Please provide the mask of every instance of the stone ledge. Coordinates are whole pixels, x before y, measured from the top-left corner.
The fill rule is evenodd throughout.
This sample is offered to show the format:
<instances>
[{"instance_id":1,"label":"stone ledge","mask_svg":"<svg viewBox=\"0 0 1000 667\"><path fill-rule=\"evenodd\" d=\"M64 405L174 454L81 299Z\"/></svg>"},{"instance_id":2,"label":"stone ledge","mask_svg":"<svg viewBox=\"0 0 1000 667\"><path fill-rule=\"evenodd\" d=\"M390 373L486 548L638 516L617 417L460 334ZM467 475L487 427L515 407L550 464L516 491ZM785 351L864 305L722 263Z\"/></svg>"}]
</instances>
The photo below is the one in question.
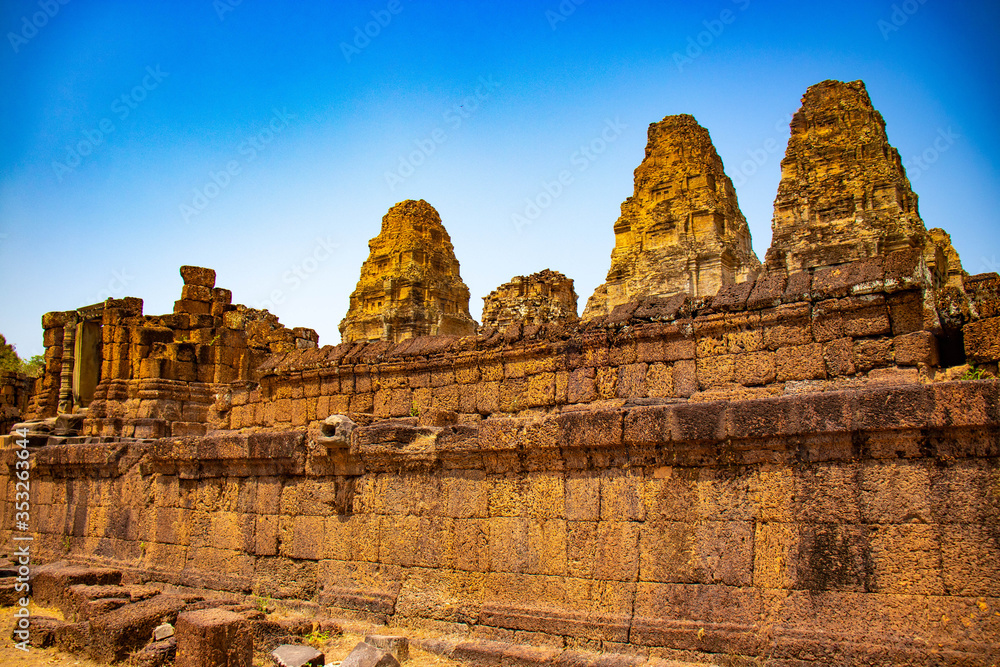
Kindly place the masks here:
<instances>
[{"instance_id":1,"label":"stone ledge","mask_svg":"<svg viewBox=\"0 0 1000 667\"><path fill-rule=\"evenodd\" d=\"M574 410L538 418L491 418L477 424L442 427L416 426L401 420L389 420L356 429L351 452L370 471L462 464L476 468L484 455L513 454L512 464L525 455L541 456L548 450L565 459L574 449L591 452L628 447L634 462L685 465L761 462L754 452L767 452L784 459L849 460L861 458L886 458L994 456L1000 453L1000 438L989 439L975 451L962 452L948 445L945 438L927 436L945 434L949 429L994 428L1000 424L1000 380L878 387L857 391L829 392L742 400ZM877 434L892 434L896 448L894 455L884 445L859 442Z\"/></svg>"},{"instance_id":2,"label":"stone ledge","mask_svg":"<svg viewBox=\"0 0 1000 667\"><path fill-rule=\"evenodd\" d=\"M249 433L233 432L218 432L202 437L166 438L159 440L152 446L148 460L142 466L142 474L176 474L183 478L223 476L244 477L259 475L297 474L303 471L306 452L306 434L304 430L284 430Z\"/></svg>"}]
</instances>

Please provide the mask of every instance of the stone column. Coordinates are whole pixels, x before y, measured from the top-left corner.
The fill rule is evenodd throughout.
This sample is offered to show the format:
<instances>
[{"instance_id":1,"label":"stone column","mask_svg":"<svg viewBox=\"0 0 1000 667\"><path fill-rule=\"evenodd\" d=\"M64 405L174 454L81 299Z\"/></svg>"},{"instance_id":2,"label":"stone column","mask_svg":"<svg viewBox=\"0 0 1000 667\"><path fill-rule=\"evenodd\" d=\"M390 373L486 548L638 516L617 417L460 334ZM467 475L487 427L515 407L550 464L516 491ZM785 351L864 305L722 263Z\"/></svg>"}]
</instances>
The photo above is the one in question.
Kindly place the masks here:
<instances>
[{"instance_id":1,"label":"stone column","mask_svg":"<svg viewBox=\"0 0 1000 667\"><path fill-rule=\"evenodd\" d=\"M67 313L67 317L63 327L63 352L60 379L60 387L57 413L62 414L72 413L74 404L73 385L73 380L75 364L75 346L78 318L75 312Z\"/></svg>"}]
</instances>

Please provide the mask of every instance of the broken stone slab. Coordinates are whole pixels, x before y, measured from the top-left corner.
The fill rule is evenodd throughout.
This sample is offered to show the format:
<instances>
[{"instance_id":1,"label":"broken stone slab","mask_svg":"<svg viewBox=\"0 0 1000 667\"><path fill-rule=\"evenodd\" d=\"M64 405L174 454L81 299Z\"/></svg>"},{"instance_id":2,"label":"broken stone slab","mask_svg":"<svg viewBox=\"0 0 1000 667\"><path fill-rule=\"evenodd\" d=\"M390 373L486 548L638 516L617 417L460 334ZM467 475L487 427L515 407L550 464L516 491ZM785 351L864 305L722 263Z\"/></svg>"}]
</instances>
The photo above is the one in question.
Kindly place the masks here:
<instances>
[{"instance_id":1,"label":"broken stone slab","mask_svg":"<svg viewBox=\"0 0 1000 667\"><path fill-rule=\"evenodd\" d=\"M409 659L409 644L408 640L405 636L387 635L366 635L364 641L381 650L390 652L400 663Z\"/></svg>"},{"instance_id":2,"label":"broken stone slab","mask_svg":"<svg viewBox=\"0 0 1000 667\"><path fill-rule=\"evenodd\" d=\"M165 623L154 628L152 637L153 637L154 642L163 640L175 635L175 628L170 623Z\"/></svg>"},{"instance_id":3,"label":"broken stone slab","mask_svg":"<svg viewBox=\"0 0 1000 667\"><path fill-rule=\"evenodd\" d=\"M85 621L108 613L124 606L130 603L130 599L120 598L102 598L95 600L89 600L78 607L75 615L66 615L69 621Z\"/></svg>"},{"instance_id":4,"label":"broken stone slab","mask_svg":"<svg viewBox=\"0 0 1000 667\"><path fill-rule=\"evenodd\" d=\"M104 615L94 618L91 623L90 659L101 662L115 662L125 659L131 652L139 649L146 644L154 628L166 622L173 622L188 603L184 596L162 594L155 597L135 603L131 603Z\"/></svg>"},{"instance_id":5,"label":"broken stone slab","mask_svg":"<svg viewBox=\"0 0 1000 667\"><path fill-rule=\"evenodd\" d=\"M325 663L325 655L313 647L304 645L288 644L284 644L277 647L271 652L271 656L279 667L324 667Z\"/></svg>"},{"instance_id":6,"label":"broken stone slab","mask_svg":"<svg viewBox=\"0 0 1000 667\"><path fill-rule=\"evenodd\" d=\"M67 620L86 620L91 616L80 616L81 609L91 602L108 599L116 599L121 600L119 607L131 601L131 596L127 588L117 585L102 585L76 584L71 586L65 591L55 606L61 611ZM107 612L116 607L102 611L98 611L94 615Z\"/></svg>"},{"instance_id":7,"label":"broken stone slab","mask_svg":"<svg viewBox=\"0 0 1000 667\"><path fill-rule=\"evenodd\" d=\"M365 642L360 642L352 651L341 663L341 667L399 667L399 661L395 658L391 652L383 650Z\"/></svg>"},{"instance_id":8,"label":"broken stone slab","mask_svg":"<svg viewBox=\"0 0 1000 667\"><path fill-rule=\"evenodd\" d=\"M185 612L178 615L176 625L177 649L175 667L251 667L253 655L253 641L248 622L244 617L236 613L220 609L208 609L196 611Z\"/></svg>"},{"instance_id":9,"label":"broken stone slab","mask_svg":"<svg viewBox=\"0 0 1000 667\"><path fill-rule=\"evenodd\" d=\"M90 568L77 566L53 565L52 567L42 566L35 570L31 583L33 600L39 605L60 607L71 586L82 584L116 586L121 584L122 573L117 570L102 568Z\"/></svg>"},{"instance_id":10,"label":"broken stone slab","mask_svg":"<svg viewBox=\"0 0 1000 667\"><path fill-rule=\"evenodd\" d=\"M57 633L66 623L55 618L44 616L30 616L28 620L28 627L24 629L19 628L17 623L14 624L11 635L12 641L16 643L27 641L30 646L37 648L46 648L54 645Z\"/></svg>"}]
</instances>

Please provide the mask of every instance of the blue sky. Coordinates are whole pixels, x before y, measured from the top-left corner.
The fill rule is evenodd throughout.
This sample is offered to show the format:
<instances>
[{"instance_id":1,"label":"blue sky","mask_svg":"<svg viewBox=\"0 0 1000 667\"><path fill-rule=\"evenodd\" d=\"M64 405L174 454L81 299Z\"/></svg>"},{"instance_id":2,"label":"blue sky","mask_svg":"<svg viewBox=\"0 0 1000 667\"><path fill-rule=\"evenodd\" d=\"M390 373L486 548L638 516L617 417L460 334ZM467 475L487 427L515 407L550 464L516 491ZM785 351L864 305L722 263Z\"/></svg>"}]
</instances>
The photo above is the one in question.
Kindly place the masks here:
<instances>
[{"instance_id":1,"label":"blue sky","mask_svg":"<svg viewBox=\"0 0 1000 667\"><path fill-rule=\"evenodd\" d=\"M699 3L589 0L435 3L428 0L392 0L282 3L253 0L131 2L7 0L0 10L0 118L0 330L23 356L42 352L40 315L126 295L142 297L147 315L167 313L180 294L182 264L209 266L240 303L271 309L285 325L315 327L323 345L340 342L337 329L382 216L398 200L424 198L438 209L453 241L477 320L485 294L513 277L551 267L575 279L581 308L607 271L620 204L632 191L632 173L643 157L647 125L673 113L691 113L709 130L736 188L759 257L764 258L789 121L807 87L824 79L864 80L908 169L926 225L946 228L970 273L1000 269L996 211L1000 210L1000 141L997 134L1000 5L994 2L801 2L732 0ZM553 186L564 169L570 182Z\"/></svg>"}]
</instances>

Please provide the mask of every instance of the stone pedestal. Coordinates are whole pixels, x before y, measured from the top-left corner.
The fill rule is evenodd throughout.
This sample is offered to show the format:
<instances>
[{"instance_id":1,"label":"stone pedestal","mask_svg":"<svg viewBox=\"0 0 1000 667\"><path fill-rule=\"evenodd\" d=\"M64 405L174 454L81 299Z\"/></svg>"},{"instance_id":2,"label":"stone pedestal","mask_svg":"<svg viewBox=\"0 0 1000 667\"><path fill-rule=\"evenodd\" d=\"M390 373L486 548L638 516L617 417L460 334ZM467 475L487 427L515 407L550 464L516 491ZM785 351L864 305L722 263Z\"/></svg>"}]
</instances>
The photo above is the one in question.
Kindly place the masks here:
<instances>
[{"instance_id":1,"label":"stone pedestal","mask_svg":"<svg viewBox=\"0 0 1000 667\"><path fill-rule=\"evenodd\" d=\"M215 609L181 613L177 619L176 628L177 644L176 667L251 667L253 655L252 637L246 620L241 616L233 612Z\"/></svg>"}]
</instances>

